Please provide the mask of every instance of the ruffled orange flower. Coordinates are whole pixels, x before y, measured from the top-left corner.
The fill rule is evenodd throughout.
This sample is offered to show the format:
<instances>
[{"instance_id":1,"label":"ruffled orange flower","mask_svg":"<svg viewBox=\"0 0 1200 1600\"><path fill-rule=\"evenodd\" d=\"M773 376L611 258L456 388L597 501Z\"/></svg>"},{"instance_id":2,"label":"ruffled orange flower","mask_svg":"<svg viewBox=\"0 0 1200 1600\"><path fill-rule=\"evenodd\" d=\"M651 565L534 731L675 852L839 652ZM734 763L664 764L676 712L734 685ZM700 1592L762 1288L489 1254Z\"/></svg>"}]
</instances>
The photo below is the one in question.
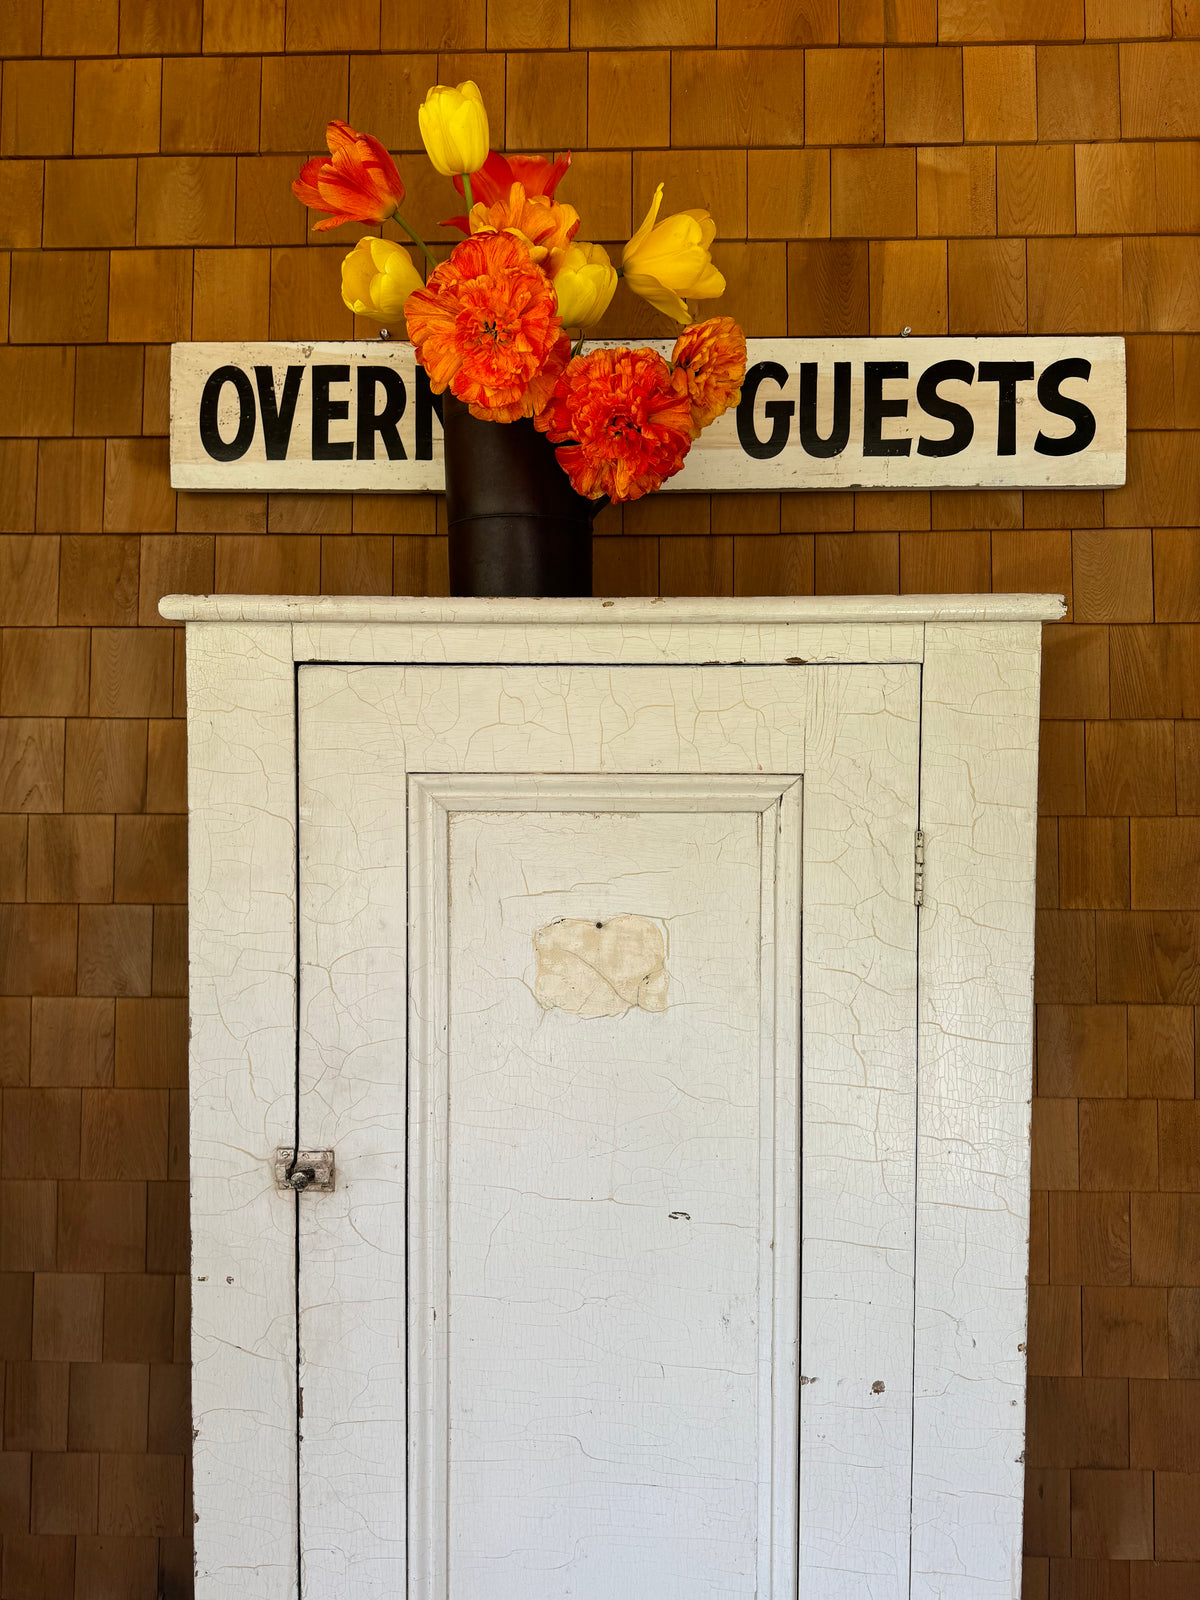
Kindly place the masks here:
<instances>
[{"instance_id":1,"label":"ruffled orange flower","mask_svg":"<svg viewBox=\"0 0 1200 1600\"><path fill-rule=\"evenodd\" d=\"M556 386L571 358L571 339L561 332L541 368L532 378L527 389L520 398L506 405L497 405L485 410L476 406L471 407L472 414L486 420L507 423L526 417L535 417L549 402Z\"/></svg>"},{"instance_id":2,"label":"ruffled orange flower","mask_svg":"<svg viewBox=\"0 0 1200 1600\"><path fill-rule=\"evenodd\" d=\"M555 161L539 156L513 155L506 157L493 149L482 168L471 175L472 193L476 202L489 206L507 197L514 183L521 182L528 196L545 195L552 199L559 183L571 165L572 155L569 151ZM443 225L455 226L465 233L471 231L466 215L447 219ZM454 176L453 183L460 196L465 195L462 176Z\"/></svg>"},{"instance_id":3,"label":"ruffled orange flower","mask_svg":"<svg viewBox=\"0 0 1200 1600\"><path fill-rule=\"evenodd\" d=\"M606 495L614 502L636 499L659 488L663 482L681 469L691 444L691 411L683 372L673 372L659 355L648 349L601 348L570 362L546 408L534 417L535 426L559 446L555 454L577 493L594 500Z\"/></svg>"},{"instance_id":4,"label":"ruffled orange flower","mask_svg":"<svg viewBox=\"0 0 1200 1600\"><path fill-rule=\"evenodd\" d=\"M331 159L314 158L305 163L299 177L292 183L292 192L308 207L331 214L315 224L315 232L331 229L351 220L365 224L382 221L392 216L404 198L404 186L390 154L378 140L355 131L347 124L337 120L328 122L326 136Z\"/></svg>"},{"instance_id":5,"label":"ruffled orange flower","mask_svg":"<svg viewBox=\"0 0 1200 1600\"><path fill-rule=\"evenodd\" d=\"M747 362L746 340L740 327L730 317L718 317L688 327L676 340L671 365L685 377L692 418L693 435L698 436L701 430L739 400Z\"/></svg>"},{"instance_id":6,"label":"ruffled orange flower","mask_svg":"<svg viewBox=\"0 0 1200 1600\"><path fill-rule=\"evenodd\" d=\"M551 275L580 227L580 219L573 207L554 201L545 195L527 195L523 185L516 181L505 197L489 205L478 202L469 215L471 235L491 230L515 233L526 243L531 260L540 264Z\"/></svg>"},{"instance_id":7,"label":"ruffled orange flower","mask_svg":"<svg viewBox=\"0 0 1200 1600\"><path fill-rule=\"evenodd\" d=\"M460 242L449 258L432 272L424 288L409 294L405 309L409 338L436 394L448 389L481 420L510 421L529 415L546 401L551 384L539 381L547 364L565 366L556 296L545 274L531 262L527 249L510 233L483 233Z\"/></svg>"}]
</instances>

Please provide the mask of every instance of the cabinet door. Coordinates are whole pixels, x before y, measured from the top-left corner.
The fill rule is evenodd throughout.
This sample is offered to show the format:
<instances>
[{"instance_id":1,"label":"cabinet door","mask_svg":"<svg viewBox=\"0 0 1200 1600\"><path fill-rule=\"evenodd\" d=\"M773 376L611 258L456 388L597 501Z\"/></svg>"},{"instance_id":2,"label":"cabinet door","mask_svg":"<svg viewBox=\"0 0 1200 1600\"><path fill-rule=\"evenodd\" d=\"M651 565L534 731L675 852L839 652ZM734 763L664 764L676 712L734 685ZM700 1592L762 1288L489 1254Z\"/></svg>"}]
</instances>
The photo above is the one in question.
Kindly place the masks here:
<instances>
[{"instance_id":1,"label":"cabinet door","mask_svg":"<svg viewBox=\"0 0 1200 1600\"><path fill-rule=\"evenodd\" d=\"M913 667L310 667L300 668L300 1143L336 1150L337 1189L299 1203L300 1528L305 1600L636 1600L732 1597L896 1600L908 1591L912 1417L916 970L913 852L917 815L919 672Z\"/></svg>"}]
</instances>

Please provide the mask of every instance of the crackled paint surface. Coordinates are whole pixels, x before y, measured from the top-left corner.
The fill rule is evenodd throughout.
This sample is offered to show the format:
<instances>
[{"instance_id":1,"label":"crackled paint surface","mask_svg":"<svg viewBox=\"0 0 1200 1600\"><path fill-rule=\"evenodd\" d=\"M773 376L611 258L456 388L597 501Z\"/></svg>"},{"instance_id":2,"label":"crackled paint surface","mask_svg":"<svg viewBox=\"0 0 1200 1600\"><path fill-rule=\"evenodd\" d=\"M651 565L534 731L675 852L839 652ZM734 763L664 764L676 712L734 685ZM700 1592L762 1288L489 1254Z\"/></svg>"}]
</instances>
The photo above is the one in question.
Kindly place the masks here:
<instances>
[{"instance_id":1,"label":"crackled paint surface","mask_svg":"<svg viewBox=\"0 0 1200 1600\"><path fill-rule=\"evenodd\" d=\"M1015 622L984 634L958 624L932 625L927 632L922 788L929 894L922 927L921 1062L918 1157L912 1600L1009 1600L1021 1590L1018 1506L1023 1492L1034 898L1040 629Z\"/></svg>"},{"instance_id":2,"label":"crackled paint surface","mask_svg":"<svg viewBox=\"0 0 1200 1600\"><path fill-rule=\"evenodd\" d=\"M591 1248L598 1273L642 1255L551 1218L629 1202L672 1259L720 1209L754 1208L758 1344L701 1314L679 1318L695 1351L694 1400L753 1361L753 1411L739 1402L724 1507L728 1592L793 1600L796 1496L804 1600L1012 1600L1019 1578L1038 627L1051 602L1006 600L958 619L952 600L823 602L572 602L568 611L460 602L314 602L224 597L188 629L192 836L193 1188L198 1600L294 1600L297 1489L308 1598L445 1600L537 1593L548 1572L476 1581L512 1520L482 1502L472 1477L528 1485L519 1453L532 1419L567 1451L543 1485L551 1552L571 1530L665 1506L706 1447L685 1448L691 1411L668 1406L649 1439L620 1436L629 1412L591 1402L602 1436L586 1441L554 1355L520 1370L555 1317L603 1319L612 1290L564 1289ZM668 902L630 897L630 872L557 873L557 906L517 882L488 943L454 937L453 840L462 829L596 838L621 815L660 830L668 818L714 818L739 892L747 892L753 851L731 841L758 827L762 873L772 807L796 815L794 868L777 831L771 882L803 882L804 903L760 890L758 1014L737 1024L741 1065L679 1112L736 1136L737 1118L756 1118L758 1163L727 1166L742 1194L683 1196L670 1140L642 1152L638 1121L589 1114L576 1132L553 1137L553 1073L575 1082L546 1037L689 1027L688 1007L718 1004L730 978L697 989ZM589 1018L537 1005L533 936L551 921L659 919L670 934L668 1010ZM338 1191L297 1203L272 1191L267 1164L298 1116L302 1143L337 1148ZM575 1375L585 1383L649 1355L657 1274L632 1295L645 1326L628 1350L609 1332ZM595 1174L598 1133L608 1160L594 1198L546 1182L545 1160L496 1182L496 1161L530 1161L529 1138L578 1175ZM637 1570L674 1573L661 1590L688 1595L687 1551L668 1538ZM912 833L919 819L927 837L922 940L912 899ZM671 858L659 835L652 865L702 897L708 873ZM509 854L490 848L479 885L465 868L458 901L500 882ZM652 1106L657 1055L634 1050L631 1088ZM300 658L300 815L294 810L293 662ZM299 1431L292 1227L300 1222ZM710 1075L722 1047L711 1026L688 1053ZM518 1287L553 1271L560 1288L524 1306ZM297 916L299 944L299 1102L293 1095ZM584 1096L615 1088L580 1052ZM480 1032L458 1057L449 1006ZM438 1308L474 1345L438 1343ZM803 976L802 1045L786 1040ZM619 1191L613 1173L628 1172L658 1192ZM468 1347L495 1364L480 1389ZM709 934L736 960L734 927ZM787 1106L800 1062L803 1115ZM760 1087L753 1113L737 1076ZM696 1290L689 1268L673 1302ZM300 904L293 901L298 820Z\"/></svg>"},{"instance_id":3,"label":"crackled paint surface","mask_svg":"<svg viewBox=\"0 0 1200 1600\"><path fill-rule=\"evenodd\" d=\"M191 628L188 661L189 742L190 1154L192 1242L192 1324L196 1593L205 1600L293 1600L296 1595L296 1325L287 1301L294 1296L295 1202L274 1189L268 1151L293 1140L295 1103L295 756L290 637L285 625L247 624L226 629Z\"/></svg>"},{"instance_id":4,"label":"crackled paint surface","mask_svg":"<svg viewBox=\"0 0 1200 1600\"><path fill-rule=\"evenodd\" d=\"M666 944L662 928L655 920L639 914L622 914L603 920L561 917L539 929L533 939L537 968L534 992L538 1003L547 1010L558 1009L582 1017L620 1016L634 1008L657 1013L667 1008L669 979L666 967Z\"/></svg>"},{"instance_id":5,"label":"crackled paint surface","mask_svg":"<svg viewBox=\"0 0 1200 1600\"><path fill-rule=\"evenodd\" d=\"M759 1230L777 1350L803 1332L807 1386L800 1420L804 1581L820 1596L854 1595L867 1577L887 1596L907 1579L910 1477L916 926L911 861L916 816L919 679L913 667L585 669L306 667L300 677L304 857L313 882L311 930L302 906L302 947L313 952L305 1016L320 997L340 1041L352 1017L371 1024L382 1046L398 1035L384 973L403 958L393 923L403 899L388 879L404 869L394 812L408 769L460 774L444 817L506 805L538 813L555 809L563 783L587 784L583 810L650 811L664 805L693 821L731 774L804 773L805 1167L797 1169L797 1117L781 1114L760 1157L804 1184L804 1272L797 1247L773 1249L770 1229ZM383 1300L405 1294L401 1250L364 1247L384 1218L387 1188L362 1190L363 1219L304 1209L301 1289L305 1398L303 1493L315 1556L332 1581L365 1541L346 1520L342 1470L383 1516L382 1496L363 1484L363 1454L370 1447L381 1486L392 1471L384 1376L396 1358ZM428 968L410 1023L409 1083L438 1083L455 1021L437 1011L452 947L424 949L431 928L446 942L453 897L435 865L451 855L452 823L420 847L410 871L413 981ZM365 1034L349 1074L327 1042L302 1043L302 1095L339 1153L350 1129L324 1107L370 1105L374 1119L398 1116L403 1097L372 1072L366 1101L361 1078L369 1069ZM751 1560L762 1597L795 1593L791 1536L795 1499L770 1454L756 1469L758 1516ZM460 1599L447 1585L445 1555L454 1546L434 1488L418 1506L409 1550L422 1569L409 1577L414 1595ZM430 1209L413 1206L409 1272L435 1306L448 1236L433 1183ZM410 1378L410 1438L431 1441L425 1481L444 1483L443 1377ZM450 1134L428 1129L444 1091L432 1086L429 1112L411 1111L409 1150L440 1172ZM592 911L611 874L601 863L576 878L591 898L550 911ZM376 1553L405 1540L400 1495L394 1513L366 1542ZM763 1393L795 1383L793 1365L760 1356ZM716 924L723 910L697 866L690 890ZM620 883L613 885L600 917L629 908ZM798 1226L795 1198L774 1232ZM773 983L797 984L794 956ZM607 789L571 773L611 773ZM529 1052L515 1046L510 1070L518 1073ZM364 1122L353 1143L380 1137ZM346 1422L363 1412L363 1428L351 1436ZM425 1372L441 1373L435 1348ZM338 1153L348 1192L354 1177ZM788 924L799 937L799 903ZM410 1344L433 1334L415 1326ZM410 1172L410 1193L426 1178Z\"/></svg>"},{"instance_id":6,"label":"crackled paint surface","mask_svg":"<svg viewBox=\"0 0 1200 1600\"><path fill-rule=\"evenodd\" d=\"M451 818L447 1099L447 1413L435 1450L448 1487L445 1591L454 1600L557 1600L567 1588L582 1600L637 1593L650 1574L661 1592L687 1597L755 1595L760 1492L759 1429L771 1423L758 1407L759 1322L771 1316L759 1279L760 1189L760 1084L760 813L696 812L677 814L457 814ZM639 1009L571 985L582 1008L544 1010L525 982L530 923L546 914L636 894L674 929L676 1006ZM663 937L648 917L625 919L633 951L622 953L617 932L605 948L636 992L635 966ZM568 951L578 939L587 919L565 916ZM724 906L713 920L709 892Z\"/></svg>"}]
</instances>

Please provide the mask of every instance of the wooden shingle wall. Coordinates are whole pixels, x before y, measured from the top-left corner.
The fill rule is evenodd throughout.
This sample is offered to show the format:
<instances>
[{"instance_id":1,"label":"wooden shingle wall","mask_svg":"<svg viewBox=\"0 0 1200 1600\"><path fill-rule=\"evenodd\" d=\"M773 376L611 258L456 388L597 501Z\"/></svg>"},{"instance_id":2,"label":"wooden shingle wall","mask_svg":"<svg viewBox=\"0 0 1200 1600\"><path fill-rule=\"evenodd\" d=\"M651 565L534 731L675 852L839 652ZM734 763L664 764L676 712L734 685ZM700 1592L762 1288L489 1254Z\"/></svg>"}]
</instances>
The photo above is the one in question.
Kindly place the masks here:
<instances>
[{"instance_id":1,"label":"wooden shingle wall","mask_svg":"<svg viewBox=\"0 0 1200 1600\"><path fill-rule=\"evenodd\" d=\"M1045 589L1066 591L1073 610L1046 633L1028 1447L1026 1600L1189 1600L1200 1593L1200 1105L1195 1098L1194 1015L1200 984L1200 0L339 0L4 0L0 7L0 868L0 1358L3 1365L0 1600L176 1600L190 1593L186 1336L185 882L182 636L155 615L164 591L444 592L447 562L433 498L175 495L167 471L167 366L171 340L346 337L354 330L338 296L338 261L359 231L313 236L287 185L333 115L375 132L401 153L413 219L441 241L449 191L419 157L415 107L429 83L475 77L486 95L497 145L577 152L562 194L582 210L585 236L622 240L664 178L668 210L707 204L719 220L727 309L753 334L1126 332L1130 373L1129 484L1106 492L664 496L603 516L596 588L608 593L735 594ZM664 333L665 324L620 295L605 332Z\"/></svg>"}]
</instances>

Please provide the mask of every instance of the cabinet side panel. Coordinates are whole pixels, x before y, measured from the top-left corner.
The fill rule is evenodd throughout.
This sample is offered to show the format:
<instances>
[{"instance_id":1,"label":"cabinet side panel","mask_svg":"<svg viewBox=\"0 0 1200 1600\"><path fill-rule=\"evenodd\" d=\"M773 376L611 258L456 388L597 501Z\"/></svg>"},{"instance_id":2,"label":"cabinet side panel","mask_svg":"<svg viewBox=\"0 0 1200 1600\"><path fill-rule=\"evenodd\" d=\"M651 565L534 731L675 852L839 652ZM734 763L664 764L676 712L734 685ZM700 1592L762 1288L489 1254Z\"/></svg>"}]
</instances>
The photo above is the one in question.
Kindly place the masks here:
<instances>
[{"instance_id":1,"label":"cabinet side panel","mask_svg":"<svg viewBox=\"0 0 1200 1600\"><path fill-rule=\"evenodd\" d=\"M300 924L300 1078L303 1145L336 1150L335 1192L300 1199L300 1384L305 1406L299 1462L305 1596L389 1600L404 1593L406 1530L404 1490L406 1379L406 914L405 731L384 708L365 700L350 707L338 696L344 677L338 670L304 667L299 672Z\"/></svg>"},{"instance_id":2,"label":"cabinet side panel","mask_svg":"<svg viewBox=\"0 0 1200 1600\"><path fill-rule=\"evenodd\" d=\"M926 838L920 954L921 1011L917 1219L912 1600L1009 1600L1020 1592L1032 1033L1032 990L1040 628L1027 624L931 624L927 630L923 701L922 825Z\"/></svg>"},{"instance_id":3,"label":"cabinet side panel","mask_svg":"<svg viewBox=\"0 0 1200 1600\"><path fill-rule=\"evenodd\" d=\"M800 1430L800 1591L806 1600L903 1600L908 1587L912 1366L916 1049L916 922L911 876L918 786L919 670L911 665L870 670L822 667L807 675L803 909L802 1268Z\"/></svg>"},{"instance_id":4,"label":"cabinet side panel","mask_svg":"<svg viewBox=\"0 0 1200 1600\"><path fill-rule=\"evenodd\" d=\"M280 623L237 627L193 624L187 636L189 773L190 1101L195 1542L197 1600L295 1600L296 1572L294 1199L275 1190L270 1154L293 1139L295 1102L295 866L293 673L289 627Z\"/></svg>"}]
</instances>

